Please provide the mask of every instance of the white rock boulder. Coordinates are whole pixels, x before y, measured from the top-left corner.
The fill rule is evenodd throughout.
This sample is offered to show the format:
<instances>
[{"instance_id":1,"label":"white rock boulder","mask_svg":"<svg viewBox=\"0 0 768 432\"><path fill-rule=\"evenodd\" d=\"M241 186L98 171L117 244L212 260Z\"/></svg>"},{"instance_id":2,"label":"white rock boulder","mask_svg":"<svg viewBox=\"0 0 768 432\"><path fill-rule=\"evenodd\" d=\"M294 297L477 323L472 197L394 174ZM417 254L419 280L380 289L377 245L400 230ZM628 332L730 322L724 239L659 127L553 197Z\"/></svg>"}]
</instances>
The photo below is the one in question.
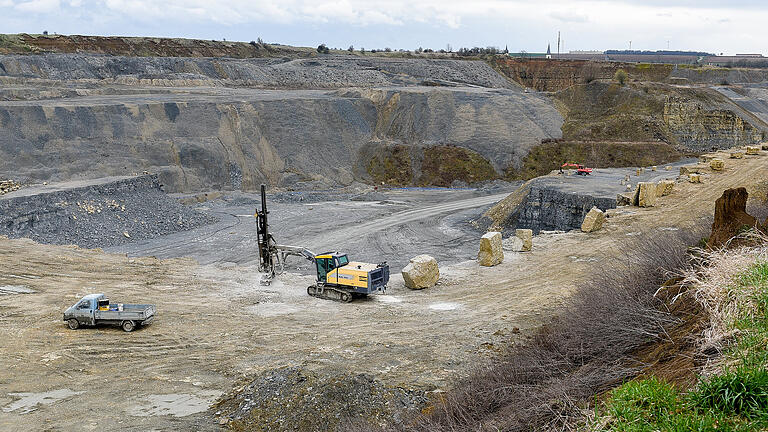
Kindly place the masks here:
<instances>
[{"instance_id":1,"label":"white rock boulder","mask_svg":"<svg viewBox=\"0 0 768 432\"><path fill-rule=\"evenodd\" d=\"M521 251L525 252L527 251L531 251L532 247L532 243L533 233L531 229L515 229L515 236L521 240L522 240L522 246Z\"/></svg>"},{"instance_id":2,"label":"white rock boulder","mask_svg":"<svg viewBox=\"0 0 768 432\"><path fill-rule=\"evenodd\" d=\"M587 233L597 231L601 229L604 221L605 221L605 215L603 211L596 207L592 207L585 217L582 224L581 229L582 231Z\"/></svg>"},{"instance_id":3,"label":"white rock boulder","mask_svg":"<svg viewBox=\"0 0 768 432\"><path fill-rule=\"evenodd\" d=\"M439 278L439 270L437 260L431 256L423 254L410 259L409 264L401 271L406 287L413 290L418 290L433 287L437 282Z\"/></svg>"}]
</instances>

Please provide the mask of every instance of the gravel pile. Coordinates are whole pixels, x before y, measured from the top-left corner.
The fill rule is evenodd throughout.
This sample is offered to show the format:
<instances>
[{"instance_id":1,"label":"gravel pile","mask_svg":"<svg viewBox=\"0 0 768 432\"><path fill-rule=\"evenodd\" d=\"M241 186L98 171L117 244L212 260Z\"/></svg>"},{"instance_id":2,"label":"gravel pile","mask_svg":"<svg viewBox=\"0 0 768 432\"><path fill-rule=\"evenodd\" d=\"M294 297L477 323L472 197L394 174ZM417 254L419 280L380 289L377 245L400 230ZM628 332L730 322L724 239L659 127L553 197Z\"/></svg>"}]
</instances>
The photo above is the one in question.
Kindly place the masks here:
<instances>
[{"instance_id":1,"label":"gravel pile","mask_svg":"<svg viewBox=\"0 0 768 432\"><path fill-rule=\"evenodd\" d=\"M73 244L88 248L114 246L134 241L147 239L194 228L215 222L215 218L182 205L163 192L156 176L146 175L137 177L115 178L72 187L58 188L51 186L39 191L25 190L3 196L0 200L0 234L13 238L27 237L41 243L58 244Z\"/></svg>"},{"instance_id":2,"label":"gravel pile","mask_svg":"<svg viewBox=\"0 0 768 432\"><path fill-rule=\"evenodd\" d=\"M221 400L214 408L220 424L228 424L230 428L237 430L262 431L332 431L349 422L361 422L373 426L401 425L407 413L420 410L427 402L425 392L386 386L372 377L362 374L354 375L342 372L338 374L328 373L320 374L296 368L281 368L264 373L249 384Z\"/></svg>"},{"instance_id":3,"label":"gravel pile","mask_svg":"<svg viewBox=\"0 0 768 432\"><path fill-rule=\"evenodd\" d=\"M48 54L44 55L10 55L0 56L0 76L31 77L59 80L109 80L129 84L136 80L167 80L191 83L195 81L215 81L237 85L282 88L313 88L378 87L392 85L421 85L427 82L442 82L463 84L492 88L517 88L483 61L476 61L441 59L404 59L373 57L327 56L305 59L275 58L244 59L216 58L132 57L77 54Z\"/></svg>"}]
</instances>

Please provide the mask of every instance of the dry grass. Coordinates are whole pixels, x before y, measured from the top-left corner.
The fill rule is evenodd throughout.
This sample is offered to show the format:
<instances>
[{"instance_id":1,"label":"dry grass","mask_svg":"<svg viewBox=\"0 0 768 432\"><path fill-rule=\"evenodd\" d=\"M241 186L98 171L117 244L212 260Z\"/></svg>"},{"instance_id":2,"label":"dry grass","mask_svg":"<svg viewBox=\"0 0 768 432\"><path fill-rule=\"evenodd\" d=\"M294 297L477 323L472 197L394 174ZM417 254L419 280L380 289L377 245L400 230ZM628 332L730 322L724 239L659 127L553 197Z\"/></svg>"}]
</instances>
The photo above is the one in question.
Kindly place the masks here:
<instances>
[{"instance_id":1,"label":"dry grass","mask_svg":"<svg viewBox=\"0 0 768 432\"><path fill-rule=\"evenodd\" d=\"M492 363L479 366L469 378L457 383L431 410L430 414L419 416L404 431L527 431L532 430L565 431L575 430L586 417L585 411L596 395L609 390L637 373L638 369L631 360L633 351L650 341L666 339L665 328L678 320L666 309L664 302L653 295L671 274L678 274L689 265L687 247L700 237L686 231L643 238L622 248L618 258L602 263L605 272L594 277L590 284L579 290L559 317L541 329L526 346L515 347ZM371 430L359 426L349 430Z\"/></svg>"},{"instance_id":2,"label":"dry grass","mask_svg":"<svg viewBox=\"0 0 768 432\"><path fill-rule=\"evenodd\" d=\"M702 334L701 346L721 352L733 341L739 330L734 330L736 321L743 317L744 311L755 310L754 305L750 304L753 298L743 293L735 282L736 278L757 261L768 261L768 236L755 232L747 232L735 239L748 240L755 246L746 246L734 249L723 248L715 250L697 250L697 264L686 272L684 283L694 287L694 293L698 302L708 311L712 325ZM705 369L708 374L720 368L710 365Z\"/></svg>"}]
</instances>

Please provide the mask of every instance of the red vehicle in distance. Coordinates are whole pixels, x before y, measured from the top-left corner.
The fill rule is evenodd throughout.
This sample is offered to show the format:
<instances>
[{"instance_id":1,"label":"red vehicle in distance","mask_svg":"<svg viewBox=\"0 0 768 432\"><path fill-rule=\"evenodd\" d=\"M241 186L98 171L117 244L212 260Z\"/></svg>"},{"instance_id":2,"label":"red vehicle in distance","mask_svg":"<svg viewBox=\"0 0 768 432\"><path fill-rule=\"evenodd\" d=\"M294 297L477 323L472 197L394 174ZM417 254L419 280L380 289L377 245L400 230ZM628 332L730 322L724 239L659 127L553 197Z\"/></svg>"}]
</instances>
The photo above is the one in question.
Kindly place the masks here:
<instances>
[{"instance_id":1,"label":"red vehicle in distance","mask_svg":"<svg viewBox=\"0 0 768 432\"><path fill-rule=\"evenodd\" d=\"M564 168L565 169L576 169L577 176L578 175L591 175L592 171L592 168L588 168L582 165L574 163L564 163L560 168L560 172L562 173Z\"/></svg>"}]
</instances>

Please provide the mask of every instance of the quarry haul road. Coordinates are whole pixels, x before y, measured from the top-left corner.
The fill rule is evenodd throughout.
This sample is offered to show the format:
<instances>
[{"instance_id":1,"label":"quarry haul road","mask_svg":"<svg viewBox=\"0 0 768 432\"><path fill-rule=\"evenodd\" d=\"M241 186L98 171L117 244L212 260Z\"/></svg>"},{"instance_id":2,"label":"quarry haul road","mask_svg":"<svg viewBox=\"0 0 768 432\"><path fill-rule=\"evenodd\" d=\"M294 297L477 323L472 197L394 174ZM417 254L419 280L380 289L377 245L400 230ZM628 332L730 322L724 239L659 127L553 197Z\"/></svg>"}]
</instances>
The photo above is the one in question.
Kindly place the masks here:
<instances>
[{"instance_id":1,"label":"quarry haul road","mask_svg":"<svg viewBox=\"0 0 768 432\"><path fill-rule=\"evenodd\" d=\"M658 199L657 207L612 209L601 231L590 233L573 232L535 236L532 253L507 253L503 264L485 269L470 260L440 267L441 279L437 287L417 292L404 288L401 276L395 271L387 294L347 305L308 297L304 290L314 277L289 273L279 276L270 287L261 287L256 267L231 264L200 265L189 259L134 258L75 247L43 245L27 240L0 239L0 287L17 286L2 292L35 291L28 294L0 295L0 430L214 430L218 427L207 409L216 397L248 381L252 376L284 365L326 372L344 364L350 372L368 374L387 384L416 388L444 388L478 364L508 347L509 342L521 343L531 332L558 312L572 291L605 266L634 236L644 233L665 235L671 230L695 227L712 217L714 201L727 187L750 186L768 177L768 156L725 159L724 173L705 172L702 185L678 181L672 194ZM126 301L157 304L157 322L128 334L112 327L71 331L61 319L61 311L86 293L100 290ZM282 205L284 221L322 219L323 203ZM348 203L344 224L382 211L378 204ZM408 225L406 235L420 235L424 220L439 228L442 222L429 217ZM477 247L477 237L455 232L467 241ZM329 331L324 322L344 331ZM110 414L93 418L93 412ZM419 250L405 250L409 257Z\"/></svg>"},{"instance_id":2,"label":"quarry haul road","mask_svg":"<svg viewBox=\"0 0 768 432\"><path fill-rule=\"evenodd\" d=\"M360 224L329 231L313 238L309 243L311 247L318 250L330 244L337 244L345 239L355 238L385 230L385 229L410 223L446 213L461 211L491 205L506 197L509 193L504 193L480 197L465 199L397 212L391 215L376 219Z\"/></svg>"},{"instance_id":3,"label":"quarry haul road","mask_svg":"<svg viewBox=\"0 0 768 432\"><path fill-rule=\"evenodd\" d=\"M333 249L347 252L355 260L377 262L387 259L393 266L404 266L415 249L434 254L443 261L458 262L472 255L473 242L466 241L467 249L459 256L455 250L445 251L441 249L460 246L461 240L473 238L469 227L460 227L459 219L475 217L482 212L477 208L490 206L505 197L508 193L477 196L477 192L469 190L410 191L402 190L390 194L394 201L374 202L334 201L314 204L274 202L271 197L267 197L270 214L270 229L278 243L305 247L317 252ZM251 264L258 260L255 227L254 208L260 206L256 194L239 194L239 198L247 204L212 203L205 209L220 218L219 223L162 237L110 248L106 251L126 253L132 256L156 256L160 258L192 257L202 264L226 263ZM295 258L290 264L306 270L309 266ZM420 233L410 232L415 227L419 227Z\"/></svg>"}]
</instances>

